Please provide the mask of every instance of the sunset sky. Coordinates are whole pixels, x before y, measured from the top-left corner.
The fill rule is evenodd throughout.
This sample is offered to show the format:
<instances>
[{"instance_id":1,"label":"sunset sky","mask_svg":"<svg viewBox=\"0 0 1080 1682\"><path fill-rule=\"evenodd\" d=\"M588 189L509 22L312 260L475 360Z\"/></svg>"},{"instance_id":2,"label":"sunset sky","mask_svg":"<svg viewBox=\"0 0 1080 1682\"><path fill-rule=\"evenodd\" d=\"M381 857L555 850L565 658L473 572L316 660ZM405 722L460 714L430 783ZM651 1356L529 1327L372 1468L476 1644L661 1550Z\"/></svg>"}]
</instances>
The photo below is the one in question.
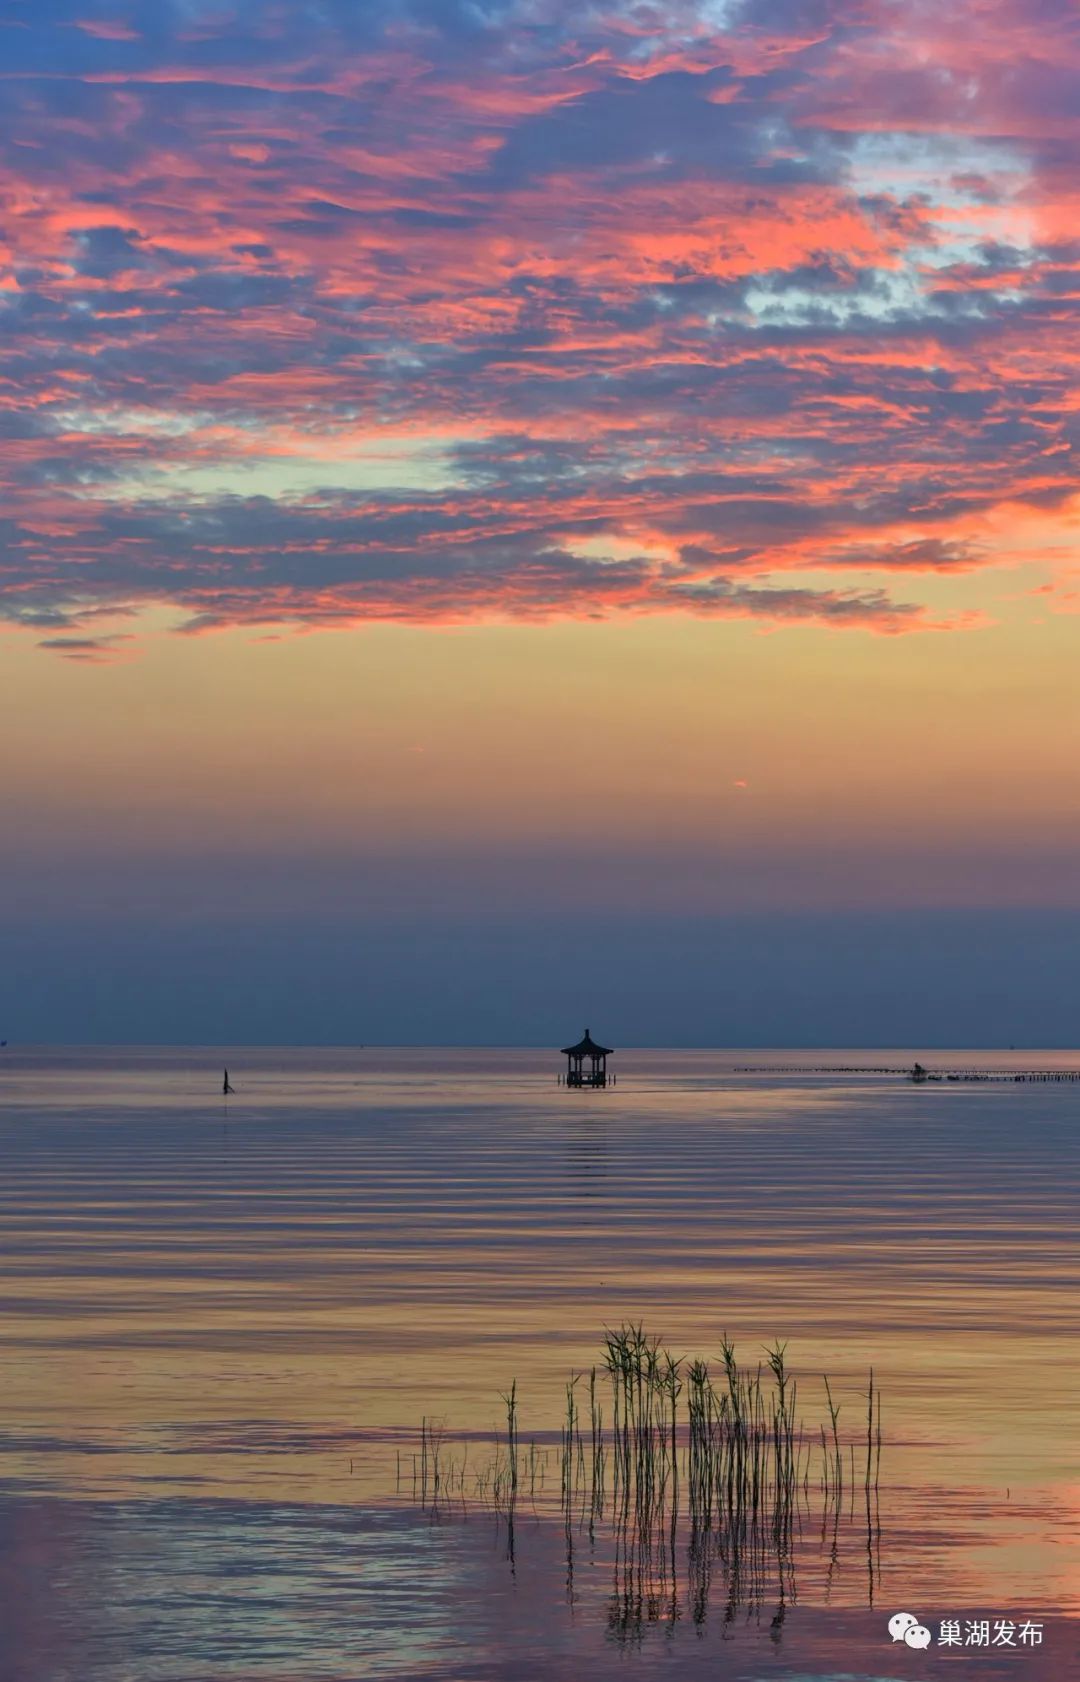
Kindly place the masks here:
<instances>
[{"instance_id":1,"label":"sunset sky","mask_svg":"<svg viewBox=\"0 0 1080 1682\"><path fill-rule=\"evenodd\" d=\"M0 845L7 957L0 974L0 1039L555 1041L584 1025L638 1042L1075 1042L1080 1022L1080 488L1073 448L1080 402L1080 21L1068 0L666 0L593 6L586 0L0 0L0 705Z\"/></svg>"}]
</instances>

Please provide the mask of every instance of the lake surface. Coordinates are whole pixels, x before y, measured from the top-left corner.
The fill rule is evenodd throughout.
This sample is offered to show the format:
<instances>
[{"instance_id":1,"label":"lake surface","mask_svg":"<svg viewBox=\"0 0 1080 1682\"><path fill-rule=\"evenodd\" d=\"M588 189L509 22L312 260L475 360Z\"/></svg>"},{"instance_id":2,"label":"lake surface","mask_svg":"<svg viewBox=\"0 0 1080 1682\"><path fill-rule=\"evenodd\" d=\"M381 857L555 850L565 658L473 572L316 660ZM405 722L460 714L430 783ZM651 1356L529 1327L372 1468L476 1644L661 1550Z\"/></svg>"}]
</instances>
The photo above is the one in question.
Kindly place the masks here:
<instances>
[{"instance_id":1,"label":"lake surface","mask_svg":"<svg viewBox=\"0 0 1080 1682\"><path fill-rule=\"evenodd\" d=\"M557 1088L558 1057L533 1051L229 1051L235 1097L222 1100L219 1050L0 1052L3 1387L0 1391L0 1635L10 1682L303 1682L306 1678L557 1679L937 1676L952 1664L968 1677L1080 1677L1080 1458L1076 1437L1080 1084L912 1084L892 1075L813 1073L818 1066L904 1067L917 1053L619 1052L617 1087L593 1094ZM805 1425L798 1506L780 1558L769 1534L692 1533L685 1499L659 1536L627 1531L610 1497L600 1512L562 1501L559 1449L567 1378L598 1364L604 1327L640 1320L680 1355L717 1359L725 1332L751 1368L784 1339ZM491 1473L505 1451L503 1395L513 1382L531 1471L512 1523L493 1511ZM922 1058L931 1068L1080 1068L1076 1054L948 1052ZM843 1487L821 1488L825 1372L840 1410ZM883 1398L878 1487L865 1489L866 1385L869 1368ZM421 1421L437 1433L444 1486L437 1501L419 1481ZM889 1640L887 1617L901 1609L919 1616L935 1638L926 1652ZM941 1647L943 1621L958 1623L960 1646Z\"/></svg>"}]
</instances>

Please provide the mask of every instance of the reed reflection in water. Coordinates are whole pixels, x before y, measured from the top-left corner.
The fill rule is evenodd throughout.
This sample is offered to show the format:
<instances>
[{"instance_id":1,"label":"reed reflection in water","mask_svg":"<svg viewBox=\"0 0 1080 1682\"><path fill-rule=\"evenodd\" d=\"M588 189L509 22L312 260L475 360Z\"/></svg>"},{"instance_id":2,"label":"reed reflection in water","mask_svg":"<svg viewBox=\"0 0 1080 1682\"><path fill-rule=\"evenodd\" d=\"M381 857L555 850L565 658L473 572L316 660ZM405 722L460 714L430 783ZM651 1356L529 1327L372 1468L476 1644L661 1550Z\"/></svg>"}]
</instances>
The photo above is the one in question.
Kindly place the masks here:
<instances>
[{"instance_id":1,"label":"reed reflection in water","mask_svg":"<svg viewBox=\"0 0 1080 1682\"><path fill-rule=\"evenodd\" d=\"M639 1325L625 1325L606 1334L603 1367L570 1377L558 1447L521 1439L517 1385L504 1394L505 1430L491 1461L475 1461L476 1440L454 1447L439 1422L424 1420L411 1462L412 1496L432 1518L465 1518L478 1509L497 1516L504 1530L508 1565L516 1570L516 1530L521 1509L536 1517L554 1505L555 1471L566 1552L566 1597L573 1605L576 1555L584 1545L593 1564L599 1547L611 1554L614 1583L608 1619L609 1633L620 1642L640 1642L646 1626L666 1622L671 1628L688 1615L700 1629L708 1619L714 1575L722 1578L725 1627L740 1617L760 1621L766 1600L774 1603L769 1627L779 1641L788 1609L798 1601L797 1555L829 1552L824 1597L828 1602L841 1551L854 1534L866 1560L866 1604L872 1609L881 1573L879 1490L882 1444L880 1391L869 1374L864 1437L842 1439L831 1385L823 1379L830 1428L809 1429L797 1410L798 1386L779 1343L756 1368L739 1368L733 1343L724 1338L719 1386L705 1360L677 1358Z\"/></svg>"}]
</instances>

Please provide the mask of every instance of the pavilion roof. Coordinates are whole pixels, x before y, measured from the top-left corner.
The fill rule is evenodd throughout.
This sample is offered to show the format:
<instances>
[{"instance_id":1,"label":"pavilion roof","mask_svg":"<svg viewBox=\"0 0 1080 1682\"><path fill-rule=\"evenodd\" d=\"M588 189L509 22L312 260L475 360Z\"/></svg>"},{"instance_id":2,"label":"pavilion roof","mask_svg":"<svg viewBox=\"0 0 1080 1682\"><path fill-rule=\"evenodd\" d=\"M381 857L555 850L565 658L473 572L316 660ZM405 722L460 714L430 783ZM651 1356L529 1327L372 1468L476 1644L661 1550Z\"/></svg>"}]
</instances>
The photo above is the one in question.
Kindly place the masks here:
<instances>
[{"instance_id":1,"label":"pavilion roof","mask_svg":"<svg viewBox=\"0 0 1080 1682\"><path fill-rule=\"evenodd\" d=\"M602 1055L613 1054L613 1048L605 1047L599 1044L592 1039L589 1029L586 1028L583 1038L575 1045L562 1048L562 1054L570 1056L581 1056L593 1054Z\"/></svg>"}]
</instances>

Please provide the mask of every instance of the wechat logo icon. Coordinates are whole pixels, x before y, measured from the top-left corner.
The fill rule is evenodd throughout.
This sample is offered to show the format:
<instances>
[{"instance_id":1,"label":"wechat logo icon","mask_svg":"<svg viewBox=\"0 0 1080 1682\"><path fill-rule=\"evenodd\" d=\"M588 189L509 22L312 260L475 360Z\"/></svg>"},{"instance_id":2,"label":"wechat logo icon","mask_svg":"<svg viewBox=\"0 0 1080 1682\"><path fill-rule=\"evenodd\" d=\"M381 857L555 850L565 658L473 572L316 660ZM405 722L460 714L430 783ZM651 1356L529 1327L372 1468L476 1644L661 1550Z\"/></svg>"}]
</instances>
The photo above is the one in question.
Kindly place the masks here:
<instances>
[{"instance_id":1,"label":"wechat logo icon","mask_svg":"<svg viewBox=\"0 0 1080 1682\"><path fill-rule=\"evenodd\" d=\"M895 1613L889 1620L888 1629L893 1642L903 1641L910 1647L917 1649L925 1649L930 1645L932 1638L930 1630L921 1624L916 1616L908 1612Z\"/></svg>"}]
</instances>

